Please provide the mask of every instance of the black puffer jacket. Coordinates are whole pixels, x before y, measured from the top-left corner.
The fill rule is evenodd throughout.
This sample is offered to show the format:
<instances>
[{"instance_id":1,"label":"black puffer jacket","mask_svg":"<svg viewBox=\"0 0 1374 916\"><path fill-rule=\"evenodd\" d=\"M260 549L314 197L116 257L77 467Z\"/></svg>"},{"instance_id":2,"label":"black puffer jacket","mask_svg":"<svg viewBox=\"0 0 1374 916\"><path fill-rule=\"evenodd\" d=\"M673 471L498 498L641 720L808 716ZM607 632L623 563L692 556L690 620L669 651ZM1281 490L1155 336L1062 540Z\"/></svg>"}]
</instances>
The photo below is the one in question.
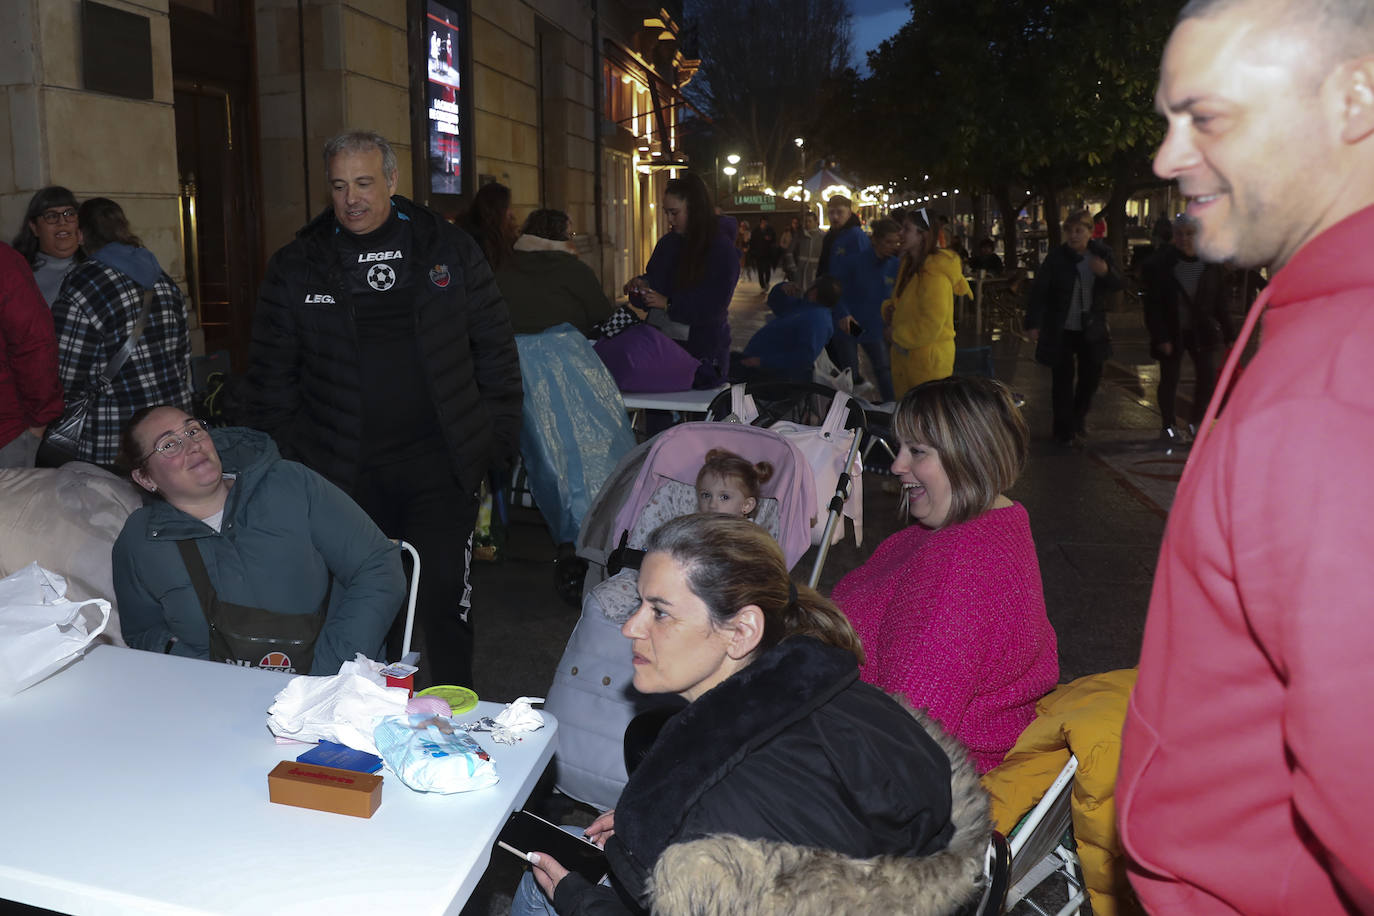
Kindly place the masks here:
<instances>
[{"instance_id":1,"label":"black puffer jacket","mask_svg":"<svg viewBox=\"0 0 1374 916\"><path fill-rule=\"evenodd\" d=\"M965 783L979 797L973 806L954 798L951 758L907 710L876 688L860 681L854 656L805 637L792 637L762 655L742 671L718 685L671 719L628 783L616 808L615 833L605 845L617 888L593 887L577 875L569 875L556 887L555 908L565 915L620 913L662 904L652 877L656 863L671 849L701 838L723 836L827 850L843 859L890 857L914 867L941 862L929 880L961 884L965 900L980 869L989 829L985 800L971 774ZM955 862L942 855L961 836ZM963 835L981 834L969 844Z\"/></svg>"},{"instance_id":2,"label":"black puffer jacket","mask_svg":"<svg viewBox=\"0 0 1374 916\"><path fill-rule=\"evenodd\" d=\"M247 424L271 433L285 457L303 462L351 494L356 490L362 428L358 338L351 305L331 239L337 225L332 210L326 210L271 258L255 312L248 383ZM507 309L481 251L467 234L426 209L398 196L391 198L400 214L411 221L415 275L414 319L424 374L456 475L464 488L475 492L488 468L506 466L518 452L522 399L521 376Z\"/></svg>"}]
</instances>

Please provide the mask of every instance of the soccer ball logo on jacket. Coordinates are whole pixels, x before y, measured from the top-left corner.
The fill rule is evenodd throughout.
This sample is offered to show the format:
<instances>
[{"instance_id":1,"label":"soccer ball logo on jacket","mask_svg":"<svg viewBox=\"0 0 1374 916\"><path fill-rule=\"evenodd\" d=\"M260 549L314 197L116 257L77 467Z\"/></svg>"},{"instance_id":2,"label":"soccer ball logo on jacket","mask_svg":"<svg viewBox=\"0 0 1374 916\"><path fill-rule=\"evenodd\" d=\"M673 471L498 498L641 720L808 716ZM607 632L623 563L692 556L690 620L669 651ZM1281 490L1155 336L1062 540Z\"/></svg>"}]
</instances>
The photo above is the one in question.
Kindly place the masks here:
<instances>
[{"instance_id":1,"label":"soccer ball logo on jacket","mask_svg":"<svg viewBox=\"0 0 1374 916\"><path fill-rule=\"evenodd\" d=\"M396 276L394 270L386 264L376 264L368 270L366 279L368 283L374 290L385 291L391 288L396 282Z\"/></svg>"}]
</instances>

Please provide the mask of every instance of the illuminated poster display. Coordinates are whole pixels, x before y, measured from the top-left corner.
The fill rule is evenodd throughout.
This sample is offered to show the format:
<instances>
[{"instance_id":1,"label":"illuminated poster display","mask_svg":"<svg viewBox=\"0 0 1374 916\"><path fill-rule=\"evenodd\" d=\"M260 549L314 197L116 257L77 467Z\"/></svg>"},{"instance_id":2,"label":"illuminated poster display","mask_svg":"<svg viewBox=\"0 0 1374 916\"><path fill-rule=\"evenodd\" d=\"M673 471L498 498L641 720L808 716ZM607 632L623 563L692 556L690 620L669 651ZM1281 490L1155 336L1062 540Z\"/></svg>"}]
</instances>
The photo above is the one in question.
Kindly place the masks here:
<instances>
[{"instance_id":1,"label":"illuminated poster display","mask_svg":"<svg viewBox=\"0 0 1374 916\"><path fill-rule=\"evenodd\" d=\"M444 3L427 0L427 14L426 19L428 156L431 192L437 194L461 194L463 189L462 156L463 132L461 70L461 10L457 7L461 0L454 0Z\"/></svg>"}]
</instances>

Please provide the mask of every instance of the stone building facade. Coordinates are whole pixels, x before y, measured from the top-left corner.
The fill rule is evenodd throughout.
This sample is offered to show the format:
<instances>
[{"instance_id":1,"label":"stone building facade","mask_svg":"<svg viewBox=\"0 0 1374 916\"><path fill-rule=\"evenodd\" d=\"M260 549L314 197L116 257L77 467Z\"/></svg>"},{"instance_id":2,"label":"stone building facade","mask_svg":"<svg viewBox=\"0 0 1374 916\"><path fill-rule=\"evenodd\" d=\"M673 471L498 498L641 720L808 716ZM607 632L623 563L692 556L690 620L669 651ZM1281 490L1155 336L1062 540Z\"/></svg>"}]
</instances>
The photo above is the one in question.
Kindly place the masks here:
<instances>
[{"instance_id":1,"label":"stone building facade","mask_svg":"<svg viewBox=\"0 0 1374 916\"><path fill-rule=\"evenodd\" d=\"M680 89L695 68L676 47L681 0L457 0L443 5L461 10L463 90L471 89L463 142L470 145L462 194L431 194L426 171L426 0L0 0L0 231L8 237L17 231L31 193L48 184L66 185L81 199L104 195L122 202L136 231L192 297L208 350L228 349L239 362L245 352L256 290L267 257L329 202L320 150L328 137L347 127L375 128L393 142L401 162L398 192L456 216L478 184L494 180L510 186L517 218L540 206L566 210L572 218L581 255L598 271L609 294L641 268L662 228L656 205L677 153L674 134L681 107ZM129 98L93 88L83 71L91 49L81 35L86 4L93 2L146 20L151 98Z\"/></svg>"}]
</instances>

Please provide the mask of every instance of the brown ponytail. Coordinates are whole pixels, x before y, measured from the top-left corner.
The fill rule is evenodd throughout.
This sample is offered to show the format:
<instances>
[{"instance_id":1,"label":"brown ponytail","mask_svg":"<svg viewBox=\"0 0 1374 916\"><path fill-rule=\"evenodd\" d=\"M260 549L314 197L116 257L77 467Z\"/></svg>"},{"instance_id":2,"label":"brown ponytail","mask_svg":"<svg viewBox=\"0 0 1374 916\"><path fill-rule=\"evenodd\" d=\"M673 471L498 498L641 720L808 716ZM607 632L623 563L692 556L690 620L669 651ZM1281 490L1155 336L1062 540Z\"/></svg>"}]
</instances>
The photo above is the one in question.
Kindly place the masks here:
<instances>
[{"instance_id":1,"label":"brown ponytail","mask_svg":"<svg viewBox=\"0 0 1374 916\"><path fill-rule=\"evenodd\" d=\"M762 528L746 519L718 514L698 514L674 519L654 531L649 537L645 552L665 552L684 568L689 589L705 603L716 626L727 626L740 609L752 604L760 608L764 617L764 634L758 649L768 649L789 636L810 636L825 644L850 651L862 665L865 657L859 639L848 619L826 598L807 585L792 582L780 547Z\"/></svg>"}]
</instances>

